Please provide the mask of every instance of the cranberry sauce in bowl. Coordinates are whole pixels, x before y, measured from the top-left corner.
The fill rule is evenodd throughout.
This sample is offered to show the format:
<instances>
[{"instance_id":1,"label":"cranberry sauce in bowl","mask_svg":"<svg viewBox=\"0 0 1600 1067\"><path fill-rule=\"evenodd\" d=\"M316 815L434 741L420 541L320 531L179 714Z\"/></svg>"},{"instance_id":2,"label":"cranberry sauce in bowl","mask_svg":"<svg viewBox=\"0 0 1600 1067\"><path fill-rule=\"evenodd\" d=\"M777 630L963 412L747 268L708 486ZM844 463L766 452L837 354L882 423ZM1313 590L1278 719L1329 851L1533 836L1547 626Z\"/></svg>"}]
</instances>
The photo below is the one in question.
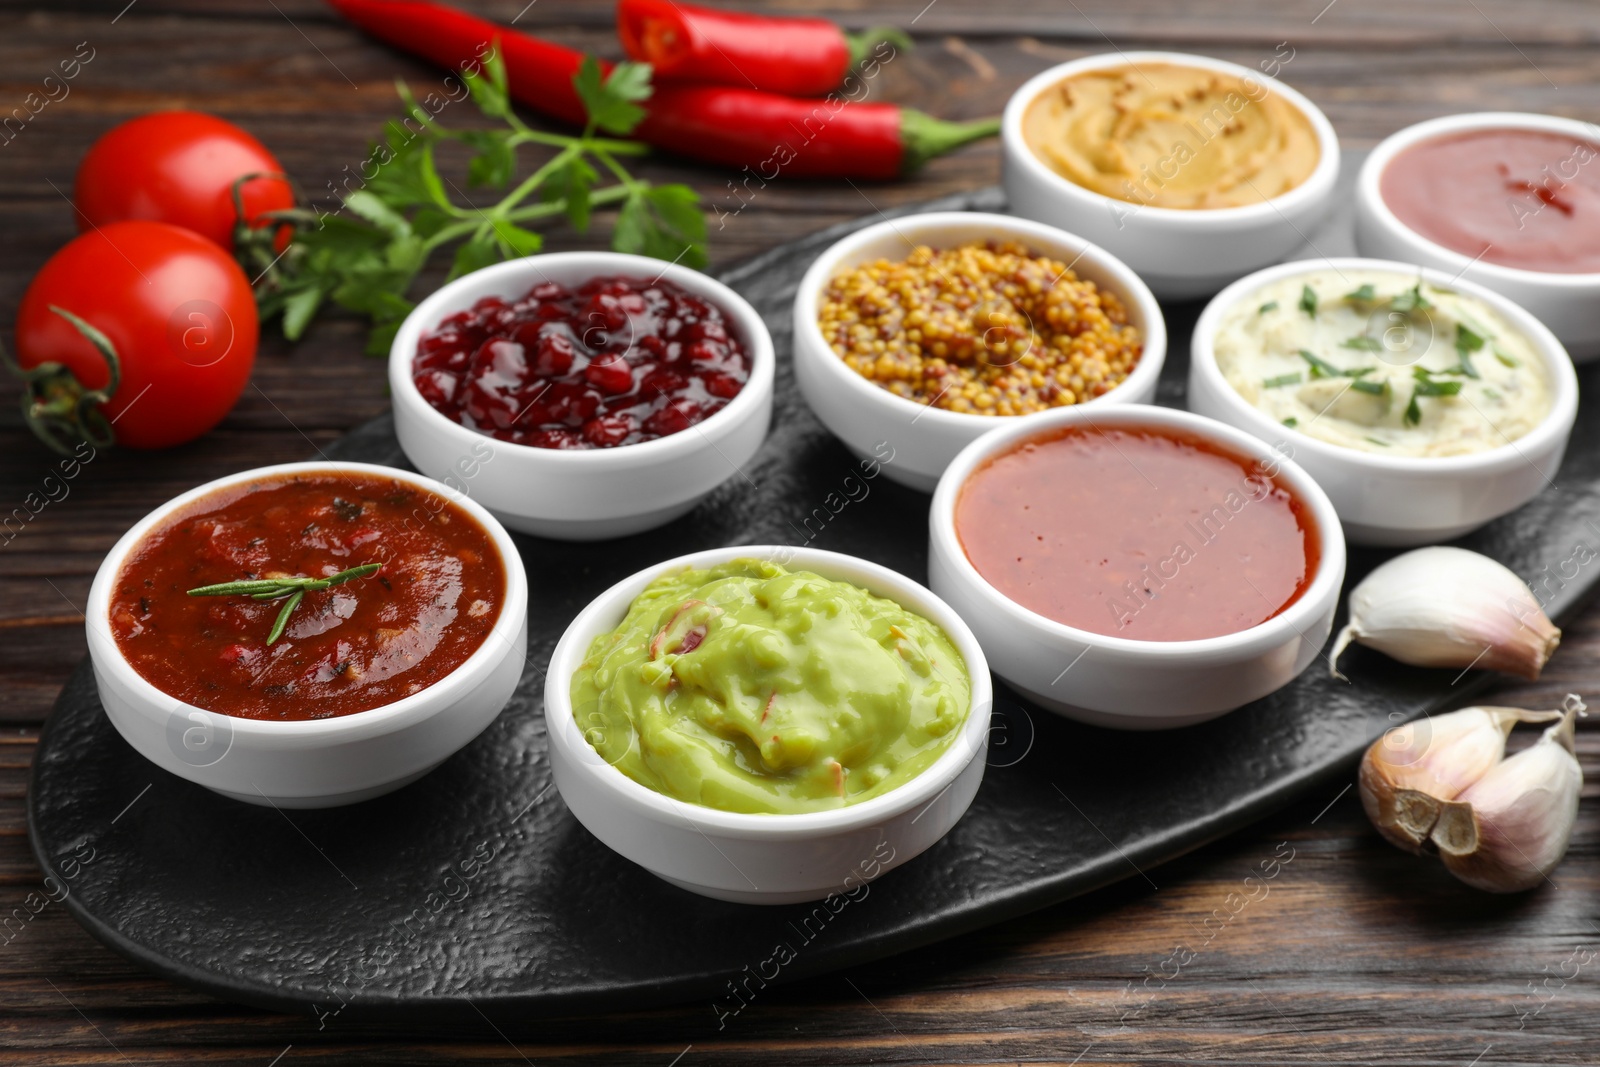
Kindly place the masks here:
<instances>
[{"instance_id":1,"label":"cranberry sauce in bowl","mask_svg":"<svg viewBox=\"0 0 1600 1067\"><path fill-rule=\"evenodd\" d=\"M757 310L729 285L690 268L617 252L557 252L506 261L474 271L444 285L410 312L390 344L388 371L396 438L415 469L479 503L510 529L545 537L584 541L624 536L663 525L683 515L729 479L738 479L761 447L770 426L776 361L770 333Z\"/></svg>"},{"instance_id":2,"label":"cranberry sauce in bowl","mask_svg":"<svg viewBox=\"0 0 1600 1067\"><path fill-rule=\"evenodd\" d=\"M745 343L717 305L670 281L604 275L571 287L544 280L515 300L486 295L467 309L450 315L420 338L411 372L423 400L448 418L501 441L561 450L611 448L673 435L712 416L741 391L751 376L751 359Z\"/></svg>"}]
</instances>

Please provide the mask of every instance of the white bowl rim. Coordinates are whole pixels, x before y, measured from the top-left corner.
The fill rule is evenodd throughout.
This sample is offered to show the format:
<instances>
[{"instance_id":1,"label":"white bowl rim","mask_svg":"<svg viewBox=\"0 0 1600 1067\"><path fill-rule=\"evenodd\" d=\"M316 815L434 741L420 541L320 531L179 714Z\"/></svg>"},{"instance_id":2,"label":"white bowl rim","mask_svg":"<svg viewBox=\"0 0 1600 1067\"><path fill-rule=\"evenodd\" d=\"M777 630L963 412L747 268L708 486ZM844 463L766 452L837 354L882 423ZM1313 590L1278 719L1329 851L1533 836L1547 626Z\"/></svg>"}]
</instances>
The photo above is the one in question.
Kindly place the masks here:
<instances>
[{"instance_id":1,"label":"white bowl rim","mask_svg":"<svg viewBox=\"0 0 1600 1067\"><path fill-rule=\"evenodd\" d=\"M419 417L452 436L466 450L482 439L528 461L598 467L606 464L627 465L685 458L712 437L754 416L772 389L777 361L771 335L759 313L738 292L712 276L684 266L637 255L606 251L570 251L540 254L504 261L459 277L435 290L409 313L391 343L388 370L393 401L418 412ZM588 266L590 278L609 274L648 277L653 270L657 281L665 280L715 304L742 332L751 364L749 377L739 393L713 415L677 433L625 446L576 450L548 449L506 441L458 423L430 405L417 390L411 370L423 332L437 326L448 313L441 310L458 299L462 290L512 279L541 279L546 267Z\"/></svg>"},{"instance_id":2,"label":"white bowl rim","mask_svg":"<svg viewBox=\"0 0 1600 1067\"><path fill-rule=\"evenodd\" d=\"M1566 117L1527 112L1468 112L1437 117L1408 126L1388 136L1373 149L1361 167L1356 184L1356 196L1380 224L1421 246L1465 273L1469 267L1477 278L1572 290L1591 290L1600 286L1600 272L1548 272L1504 265L1465 255L1413 230L1397 217L1379 192L1382 173L1396 156L1415 145L1456 133L1496 129L1503 129L1570 134L1600 149L1600 125Z\"/></svg>"},{"instance_id":3,"label":"white bowl rim","mask_svg":"<svg viewBox=\"0 0 1600 1067\"><path fill-rule=\"evenodd\" d=\"M514 644L515 637L525 623L528 604L527 574L514 542L501 524L480 504L423 475L382 465L340 460L317 460L270 465L223 476L179 494L142 518L120 538L102 562L91 587L86 615L90 627L98 617L107 621L98 643L108 646L113 657L103 662L97 657L96 667L111 671L145 703L170 707L176 715L194 711L227 721L235 738L316 741L334 744L382 734L451 708L466 688L476 683ZM448 674L422 690L375 708L324 719L279 721L248 718L202 708L182 701L147 680L127 661L109 628L110 593L129 555L151 530L194 502L221 490L291 475L320 473L353 473L402 480L442 497L463 509L483 526L501 555L506 584L504 601L494 626L470 656Z\"/></svg>"},{"instance_id":4,"label":"white bowl rim","mask_svg":"<svg viewBox=\"0 0 1600 1067\"><path fill-rule=\"evenodd\" d=\"M930 590L894 570L859 557L819 549L768 544L725 546L682 555L642 568L604 590L574 617L553 650L546 679L545 706L549 744L568 749L573 767L644 816L744 839L804 838L870 827L936 799L985 748L991 722L976 711L993 706L993 690L987 661L974 634L956 612ZM597 617L626 609L644 583L665 573L745 558L784 558L786 567L864 572L886 590L913 591L934 610L923 615L941 628L964 657L971 684L970 702L959 733L935 761L910 780L878 796L840 808L813 812L771 814L730 812L669 797L631 779L613 765L590 758L595 752L577 730L570 699L570 679L593 636L578 638L579 631L589 629Z\"/></svg>"},{"instance_id":5,"label":"white bowl rim","mask_svg":"<svg viewBox=\"0 0 1600 1067\"><path fill-rule=\"evenodd\" d=\"M794 329L797 335L803 329L816 350L830 358L818 360L830 378L863 396L869 396L888 411L948 427L991 427L1016 416L985 415L950 411L901 397L881 388L844 364L823 336L817 324L818 296L837 273L841 260L888 233L933 243L936 238L924 231L973 226L989 227L995 237L1022 240L1034 254L1054 254L1041 249L1040 242L1074 249L1073 267L1084 260L1112 277L1146 321L1140 360L1126 378L1106 393L1071 406L1121 400L1116 394L1135 391L1159 376L1167 355L1168 339L1163 310L1143 279L1114 254L1078 235L1043 223L1011 215L964 211L942 211L887 218L846 235L822 252L807 270L797 288Z\"/></svg>"},{"instance_id":6,"label":"white bowl rim","mask_svg":"<svg viewBox=\"0 0 1600 1067\"><path fill-rule=\"evenodd\" d=\"M1221 389L1223 401L1235 415L1262 432L1278 435L1290 433L1294 449L1304 448L1321 460L1346 463L1355 468L1384 473L1447 474L1466 472L1486 474L1528 463L1525 451L1539 451L1554 437L1568 435L1576 417L1579 389L1573 363L1561 342L1545 325L1522 306L1479 283L1433 268L1397 261L1358 257L1336 257L1276 264L1242 277L1218 293L1206 306L1197 320L1191 342L1191 370L1211 378ZM1387 456L1344 447L1284 428L1244 400L1217 367L1212 340L1220 317L1262 286L1280 279L1329 269L1372 270L1415 276L1440 288L1458 291L1486 302L1522 332L1544 361L1554 395L1550 409L1536 426L1520 438L1481 452L1445 457Z\"/></svg>"},{"instance_id":7,"label":"white bowl rim","mask_svg":"<svg viewBox=\"0 0 1600 1067\"><path fill-rule=\"evenodd\" d=\"M1100 52L1053 66L1030 78L1010 97L1002 117L1001 137L1015 149L1011 154L1036 179L1051 183L1057 192L1079 199L1081 204L1092 209L1105 209L1107 205L1121 205L1168 225L1209 232L1283 216L1329 194L1337 181L1341 158L1337 134L1329 119L1311 99L1278 78L1236 63L1204 55L1160 50ZM1252 78L1287 101L1306 117L1316 133L1321 153L1317 165L1304 181L1285 192L1257 203L1220 208L1191 209L1160 207L1110 197L1074 183L1045 164L1027 143L1021 127L1026 108L1043 92L1071 76L1091 70L1135 65L1140 63L1184 66L1227 73L1243 79Z\"/></svg>"},{"instance_id":8,"label":"white bowl rim","mask_svg":"<svg viewBox=\"0 0 1600 1067\"><path fill-rule=\"evenodd\" d=\"M1329 497L1302 467L1261 440L1235 427L1183 410L1151 405L1115 407L1093 412L1069 408L1037 414L987 434L967 446L950 464L936 489L930 509L930 531L951 560L961 580L1014 622L1059 639L1136 657L1186 662L1222 657L1234 659L1275 646L1292 631L1304 637L1304 630L1339 594L1346 566L1346 549L1341 522ZM1233 633L1189 640L1157 641L1118 637L1085 630L1046 617L1010 599L983 577L967 556L955 528L954 513L961 488L981 462L1062 427L1082 423L1096 429L1099 416L1117 425L1178 429L1220 445L1241 458L1271 462L1313 514L1319 540L1319 560L1314 578L1293 603L1266 621Z\"/></svg>"}]
</instances>

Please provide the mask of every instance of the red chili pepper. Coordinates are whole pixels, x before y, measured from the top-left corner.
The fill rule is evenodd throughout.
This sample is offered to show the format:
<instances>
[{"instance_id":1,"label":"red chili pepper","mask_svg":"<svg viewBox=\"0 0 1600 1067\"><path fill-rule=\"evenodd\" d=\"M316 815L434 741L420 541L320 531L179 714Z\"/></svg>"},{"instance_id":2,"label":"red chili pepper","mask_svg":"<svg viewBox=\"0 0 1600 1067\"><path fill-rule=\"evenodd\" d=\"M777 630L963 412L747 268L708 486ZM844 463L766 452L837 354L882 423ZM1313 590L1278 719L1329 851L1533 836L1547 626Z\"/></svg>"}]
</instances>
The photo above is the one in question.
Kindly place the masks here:
<instances>
[{"instance_id":1,"label":"red chili pepper","mask_svg":"<svg viewBox=\"0 0 1600 1067\"><path fill-rule=\"evenodd\" d=\"M653 145L693 158L748 169L763 181L779 176L887 179L912 170L933 157L998 131L998 120L951 123L890 104L855 102L835 93L822 100L796 98L751 89L670 83L659 85L646 103L649 113L633 135ZM547 115L582 126L587 116L571 81L583 57L581 53L504 28L451 7L422 0L328 0L346 19L379 39L454 70L482 61L498 38L513 98Z\"/></svg>"},{"instance_id":2,"label":"red chili pepper","mask_svg":"<svg viewBox=\"0 0 1600 1067\"><path fill-rule=\"evenodd\" d=\"M652 64L659 80L729 85L797 96L821 96L839 87L850 69L869 58L875 47L885 44L907 51L913 46L909 37L893 27L875 28L860 34L848 34L831 21L817 18L775 18L681 4L672 0L620 0L617 10L618 30L625 52L631 59Z\"/></svg>"}]
</instances>

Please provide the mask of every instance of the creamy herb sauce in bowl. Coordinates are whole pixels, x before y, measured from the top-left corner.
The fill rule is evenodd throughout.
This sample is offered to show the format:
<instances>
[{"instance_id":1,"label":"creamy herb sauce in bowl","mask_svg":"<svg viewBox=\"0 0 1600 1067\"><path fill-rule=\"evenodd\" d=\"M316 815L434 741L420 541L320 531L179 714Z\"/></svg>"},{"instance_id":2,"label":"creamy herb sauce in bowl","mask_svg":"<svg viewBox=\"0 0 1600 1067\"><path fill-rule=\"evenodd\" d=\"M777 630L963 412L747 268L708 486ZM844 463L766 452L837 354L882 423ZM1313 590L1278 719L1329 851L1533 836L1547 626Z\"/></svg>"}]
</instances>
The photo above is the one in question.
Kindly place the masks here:
<instances>
[{"instance_id":1,"label":"creamy herb sauce in bowl","mask_svg":"<svg viewBox=\"0 0 1600 1067\"><path fill-rule=\"evenodd\" d=\"M1217 367L1230 386L1250 405L1286 427L1338 446L1393 456L1432 457L1467 455L1505 446L1526 435L1549 414L1555 397L1543 360L1530 339L1482 299L1396 271L1322 269L1276 279L1236 302L1222 314L1212 338Z\"/></svg>"}]
</instances>

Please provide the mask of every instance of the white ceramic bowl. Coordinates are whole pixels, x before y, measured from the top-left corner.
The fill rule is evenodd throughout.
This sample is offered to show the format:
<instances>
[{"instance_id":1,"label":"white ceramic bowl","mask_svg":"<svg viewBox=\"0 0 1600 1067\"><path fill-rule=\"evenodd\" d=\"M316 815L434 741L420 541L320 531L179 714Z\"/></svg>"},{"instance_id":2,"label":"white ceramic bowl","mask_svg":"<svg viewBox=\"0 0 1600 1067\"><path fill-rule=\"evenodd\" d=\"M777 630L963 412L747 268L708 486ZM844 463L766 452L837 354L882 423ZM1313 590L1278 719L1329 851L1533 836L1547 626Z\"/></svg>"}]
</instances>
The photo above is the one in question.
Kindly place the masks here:
<instances>
[{"instance_id":1,"label":"white ceramic bowl","mask_svg":"<svg viewBox=\"0 0 1600 1067\"><path fill-rule=\"evenodd\" d=\"M523 563L509 535L484 508L415 473L371 464L322 461L262 467L221 478L179 495L140 520L115 545L100 566L90 590L87 611L88 646L100 699L112 724L135 750L163 769L226 796L249 803L287 808L321 808L350 804L387 793L423 776L472 740L495 719L514 693L526 659L528 589ZM483 525L495 542L505 569L506 593L497 622L480 647L460 667L424 690L378 708L324 720L279 722L234 717L206 711L166 694L141 676L123 657L109 628L110 601L118 572L141 538L175 512L218 490L291 473L351 472L396 479L453 501Z\"/></svg>"},{"instance_id":2,"label":"white ceramic bowl","mask_svg":"<svg viewBox=\"0 0 1600 1067\"><path fill-rule=\"evenodd\" d=\"M1345 544L1332 503L1305 471L1250 435L1196 415L1166 408L1121 406L1096 410L1066 409L1035 415L993 431L961 452L941 480L930 509L929 586L971 624L996 674L1027 698L1066 717L1096 725L1135 730L1166 729L1206 721L1269 694L1289 683L1319 656L1330 632L1345 571ZM1212 442L1243 458L1259 461L1308 506L1321 539L1321 561L1310 585L1296 601L1277 616L1239 633L1194 640L1148 641L1102 635L1056 622L1016 603L984 579L969 560L956 534L954 513L960 491L972 472L989 458L1064 426L1172 428Z\"/></svg>"},{"instance_id":3,"label":"white ceramic bowl","mask_svg":"<svg viewBox=\"0 0 1600 1067\"><path fill-rule=\"evenodd\" d=\"M420 471L479 501L511 529L564 540L592 540L618 537L657 527L679 517L728 479L735 477L761 446L770 422L775 361L770 333L753 307L727 286L695 270L643 257L611 252L570 252L539 255L500 263L462 277L437 290L407 316L392 344L388 365L396 432L403 450ZM619 276L669 281L719 307L750 353L751 371L745 387L725 407L701 423L663 438L617 448L569 451L538 448L497 440L461 425L428 405L415 386L411 373L419 340L449 315L467 309L484 296L518 299L536 284L549 281L572 287L599 276Z\"/></svg>"},{"instance_id":4,"label":"white ceramic bowl","mask_svg":"<svg viewBox=\"0 0 1600 1067\"><path fill-rule=\"evenodd\" d=\"M1452 115L1425 121L1401 130L1382 141L1367 158L1356 181L1355 238L1358 250L1363 256L1422 264L1482 284L1529 310L1559 338L1573 359L1583 363L1600 357L1600 273L1556 273L1513 268L1473 258L1443 246L1411 230L1396 217L1381 196L1379 185L1382 173L1397 154L1421 142L1456 133L1484 129L1512 129L1551 132L1600 146L1600 128L1591 123L1553 116L1510 112L1484 112Z\"/></svg>"},{"instance_id":5,"label":"white ceramic bowl","mask_svg":"<svg viewBox=\"0 0 1600 1067\"><path fill-rule=\"evenodd\" d=\"M957 413L900 397L868 381L845 364L825 340L817 324L820 299L829 282L845 270L876 259L904 260L918 244L944 249L978 241L1016 240L1032 251L1068 262L1077 275L1116 295L1127 309L1130 323L1139 329L1145 345L1141 359L1126 379L1104 395L1086 403L1098 408L1110 404L1149 403L1154 397L1168 342L1162 310L1147 286L1123 262L1080 237L1034 222L1005 215L965 212L937 212L884 220L843 238L817 258L798 285L794 306L794 356L797 385L816 416L858 456L882 463L883 473L894 481L925 492L932 491L945 467L963 447L1010 417Z\"/></svg>"},{"instance_id":6,"label":"white ceramic bowl","mask_svg":"<svg viewBox=\"0 0 1600 1067\"><path fill-rule=\"evenodd\" d=\"M1484 286L1453 278L1451 273L1413 264L1361 258L1338 258L1281 264L1241 279L1217 295L1199 316L1192 340L1187 402L1191 410L1239 428L1286 451L1322 486L1335 505L1349 540L1363 545L1416 546L1451 540L1521 506L1551 483L1559 467L1576 417L1578 385L1571 361L1557 338L1525 309ZM1323 269L1386 270L1420 277L1432 284L1473 296L1490 305L1526 336L1544 361L1554 395L1552 408L1543 421L1524 437L1489 451L1452 457L1390 457L1343 447L1287 429L1245 401L1224 378L1217 365L1212 340L1219 320L1229 308L1279 279Z\"/></svg>"},{"instance_id":7,"label":"white ceramic bowl","mask_svg":"<svg viewBox=\"0 0 1600 1067\"><path fill-rule=\"evenodd\" d=\"M1260 71L1209 57L1172 52L1140 51L1093 55L1053 67L1029 80L1011 96L1002 118L1002 179L1011 212L1077 233L1121 258L1163 299L1206 296L1241 275L1278 260L1300 246L1329 209L1339 170L1340 152L1334 129L1324 114L1306 96ZM1305 183L1263 203L1223 209L1189 210L1147 206L1105 196L1071 182L1044 163L1027 144L1022 134L1024 113L1036 98L1065 79L1087 71L1133 64L1171 64L1219 71L1254 80L1306 114L1317 134L1322 156Z\"/></svg>"},{"instance_id":8,"label":"white ceramic bowl","mask_svg":"<svg viewBox=\"0 0 1600 1067\"><path fill-rule=\"evenodd\" d=\"M849 556L815 549L780 546L735 546L681 556L644 569L604 591L573 620L552 654L544 691L552 773L559 792L577 819L605 845L666 881L700 895L743 903L782 904L855 893L860 885L921 853L951 829L968 807L983 777L993 691L983 651L962 619L924 587L885 567ZM575 723L569 683L594 637L619 625L635 597L657 576L674 570L705 567L745 557L763 558L853 584L896 602L940 626L964 657L972 682L971 708L958 736L933 764L912 780L880 796L835 810L783 815L732 813L678 801L637 783L603 760Z\"/></svg>"}]
</instances>

